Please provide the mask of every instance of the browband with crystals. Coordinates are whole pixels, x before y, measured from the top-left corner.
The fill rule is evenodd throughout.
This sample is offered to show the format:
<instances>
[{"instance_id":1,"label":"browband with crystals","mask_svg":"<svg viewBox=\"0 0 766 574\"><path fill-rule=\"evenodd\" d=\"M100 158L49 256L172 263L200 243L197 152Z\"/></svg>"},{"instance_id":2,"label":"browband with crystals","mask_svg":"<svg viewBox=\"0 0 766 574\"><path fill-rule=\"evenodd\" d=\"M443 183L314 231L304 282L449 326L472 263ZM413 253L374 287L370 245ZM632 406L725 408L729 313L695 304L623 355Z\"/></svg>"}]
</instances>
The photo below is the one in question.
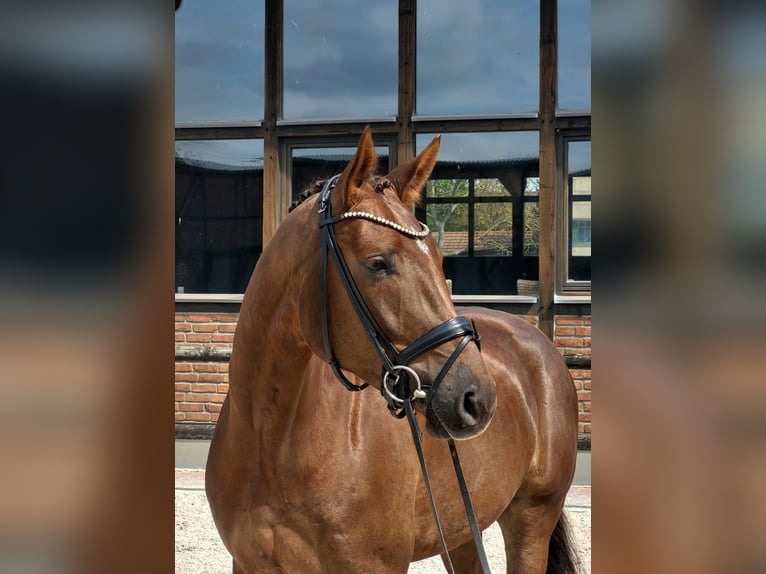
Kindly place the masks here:
<instances>
[{"instance_id":1,"label":"browband with crystals","mask_svg":"<svg viewBox=\"0 0 766 574\"><path fill-rule=\"evenodd\" d=\"M410 228L405 227L397 223L382 217L363 211L349 211L341 214L333 219L333 222L346 219L357 218L365 219L375 223L389 227L407 236L421 239L426 237L431 233L430 230L424 223L420 222L422 228L420 231Z\"/></svg>"}]
</instances>

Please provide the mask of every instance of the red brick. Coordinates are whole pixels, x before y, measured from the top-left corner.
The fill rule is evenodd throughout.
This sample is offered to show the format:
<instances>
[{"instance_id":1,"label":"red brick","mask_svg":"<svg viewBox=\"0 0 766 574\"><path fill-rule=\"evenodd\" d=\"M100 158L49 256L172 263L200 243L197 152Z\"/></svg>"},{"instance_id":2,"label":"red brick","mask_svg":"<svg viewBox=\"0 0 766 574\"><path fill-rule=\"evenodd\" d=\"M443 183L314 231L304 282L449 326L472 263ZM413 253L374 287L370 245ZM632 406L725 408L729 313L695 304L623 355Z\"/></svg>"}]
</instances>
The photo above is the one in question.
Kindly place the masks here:
<instances>
[{"instance_id":1,"label":"red brick","mask_svg":"<svg viewBox=\"0 0 766 574\"><path fill-rule=\"evenodd\" d=\"M580 326L584 325L584 318L575 316L559 316L555 318L555 322L556 326Z\"/></svg>"},{"instance_id":2,"label":"red brick","mask_svg":"<svg viewBox=\"0 0 766 574\"><path fill-rule=\"evenodd\" d=\"M589 412L579 412L578 415L579 421L584 422L591 422L591 413Z\"/></svg>"},{"instance_id":3,"label":"red brick","mask_svg":"<svg viewBox=\"0 0 766 574\"><path fill-rule=\"evenodd\" d=\"M566 347L583 347L583 339L579 338L556 338L555 342L557 346Z\"/></svg>"},{"instance_id":4,"label":"red brick","mask_svg":"<svg viewBox=\"0 0 766 574\"><path fill-rule=\"evenodd\" d=\"M585 424L584 424L583 428L584 428L583 432L587 433L591 433L591 424L589 423Z\"/></svg>"},{"instance_id":5,"label":"red brick","mask_svg":"<svg viewBox=\"0 0 766 574\"><path fill-rule=\"evenodd\" d=\"M178 405L179 411L184 412L199 412L203 411L203 404L196 404L182 403Z\"/></svg>"},{"instance_id":6,"label":"red brick","mask_svg":"<svg viewBox=\"0 0 766 574\"><path fill-rule=\"evenodd\" d=\"M590 401L591 399L591 392L589 391L582 391L577 393L577 397L578 401L582 402L583 401Z\"/></svg>"},{"instance_id":7,"label":"red brick","mask_svg":"<svg viewBox=\"0 0 766 574\"><path fill-rule=\"evenodd\" d=\"M215 342L226 342L230 343L233 342L234 335L232 334L214 334L212 337L212 341Z\"/></svg>"},{"instance_id":8,"label":"red brick","mask_svg":"<svg viewBox=\"0 0 766 574\"><path fill-rule=\"evenodd\" d=\"M213 373L217 372L217 368L216 364L212 363L194 363L194 371L198 372Z\"/></svg>"},{"instance_id":9,"label":"red brick","mask_svg":"<svg viewBox=\"0 0 766 574\"><path fill-rule=\"evenodd\" d=\"M591 370L575 369L571 369L570 372L571 376L576 379L583 379L591 377Z\"/></svg>"},{"instance_id":10,"label":"red brick","mask_svg":"<svg viewBox=\"0 0 766 574\"><path fill-rule=\"evenodd\" d=\"M192 386L192 392L199 393L208 393L217 391L217 384L202 384L198 383Z\"/></svg>"},{"instance_id":11,"label":"red brick","mask_svg":"<svg viewBox=\"0 0 766 574\"><path fill-rule=\"evenodd\" d=\"M210 401L214 403L223 403L225 399L226 395L227 394L214 394L210 396Z\"/></svg>"},{"instance_id":12,"label":"red brick","mask_svg":"<svg viewBox=\"0 0 766 574\"><path fill-rule=\"evenodd\" d=\"M229 389L229 384L225 383L226 384L219 384L217 389L219 393L227 393Z\"/></svg>"},{"instance_id":13,"label":"red brick","mask_svg":"<svg viewBox=\"0 0 766 574\"><path fill-rule=\"evenodd\" d=\"M217 332L217 324L208 323L206 324L193 324L193 332L206 333L212 333Z\"/></svg>"},{"instance_id":14,"label":"red brick","mask_svg":"<svg viewBox=\"0 0 766 574\"><path fill-rule=\"evenodd\" d=\"M236 324L219 324L218 328L219 332L226 333L234 333L236 329Z\"/></svg>"},{"instance_id":15,"label":"red brick","mask_svg":"<svg viewBox=\"0 0 766 574\"><path fill-rule=\"evenodd\" d=\"M179 312L175 313L175 322L177 323L186 321L186 317L187 317L186 313L177 313Z\"/></svg>"},{"instance_id":16,"label":"red brick","mask_svg":"<svg viewBox=\"0 0 766 574\"><path fill-rule=\"evenodd\" d=\"M185 413L177 412L175 414L175 421L184 421L185 419Z\"/></svg>"},{"instance_id":17,"label":"red brick","mask_svg":"<svg viewBox=\"0 0 766 574\"><path fill-rule=\"evenodd\" d=\"M186 336L188 342L202 342L207 343L211 341L211 334L190 334Z\"/></svg>"},{"instance_id":18,"label":"red brick","mask_svg":"<svg viewBox=\"0 0 766 574\"><path fill-rule=\"evenodd\" d=\"M584 381L584 388L587 390L591 390L591 380L588 380Z\"/></svg>"},{"instance_id":19,"label":"red brick","mask_svg":"<svg viewBox=\"0 0 766 574\"><path fill-rule=\"evenodd\" d=\"M210 394L206 393L196 393L192 392L186 394L186 401L190 403L202 403L210 401Z\"/></svg>"},{"instance_id":20,"label":"red brick","mask_svg":"<svg viewBox=\"0 0 766 574\"><path fill-rule=\"evenodd\" d=\"M186 392L191 390L191 384L187 383L176 383L175 386L175 391L180 392Z\"/></svg>"},{"instance_id":21,"label":"red brick","mask_svg":"<svg viewBox=\"0 0 766 574\"><path fill-rule=\"evenodd\" d=\"M175 382L197 382L199 375L195 373L185 373L175 373Z\"/></svg>"},{"instance_id":22,"label":"red brick","mask_svg":"<svg viewBox=\"0 0 766 574\"><path fill-rule=\"evenodd\" d=\"M175 392L175 401L178 402L183 402L185 399L185 393L181 392Z\"/></svg>"},{"instance_id":23,"label":"red brick","mask_svg":"<svg viewBox=\"0 0 766 574\"><path fill-rule=\"evenodd\" d=\"M222 408L222 404L210 403L209 403L205 405L205 407L207 412L216 413L220 412Z\"/></svg>"},{"instance_id":24,"label":"red brick","mask_svg":"<svg viewBox=\"0 0 766 574\"><path fill-rule=\"evenodd\" d=\"M175 342L185 342L185 335L182 333L175 333Z\"/></svg>"},{"instance_id":25,"label":"red brick","mask_svg":"<svg viewBox=\"0 0 766 574\"><path fill-rule=\"evenodd\" d=\"M583 389L583 385L582 381L577 380L573 380L573 383L575 387L578 391Z\"/></svg>"},{"instance_id":26,"label":"red brick","mask_svg":"<svg viewBox=\"0 0 766 574\"><path fill-rule=\"evenodd\" d=\"M227 363L219 363L218 366L218 372L223 373L228 373L229 371L229 364Z\"/></svg>"},{"instance_id":27,"label":"red brick","mask_svg":"<svg viewBox=\"0 0 766 574\"><path fill-rule=\"evenodd\" d=\"M223 375L219 374L213 374L208 373L204 374L199 374L199 382L206 382L219 383L223 382Z\"/></svg>"},{"instance_id":28,"label":"red brick","mask_svg":"<svg viewBox=\"0 0 766 574\"><path fill-rule=\"evenodd\" d=\"M231 343L212 342L214 343L210 343L209 347L220 348L230 348L232 347Z\"/></svg>"},{"instance_id":29,"label":"red brick","mask_svg":"<svg viewBox=\"0 0 766 574\"><path fill-rule=\"evenodd\" d=\"M213 413L211 416L211 420L213 423L217 423L219 418L219 414L217 413Z\"/></svg>"},{"instance_id":30,"label":"red brick","mask_svg":"<svg viewBox=\"0 0 766 574\"><path fill-rule=\"evenodd\" d=\"M192 366L190 363L186 363L176 362L175 365L175 372L188 372L192 371Z\"/></svg>"},{"instance_id":31,"label":"red brick","mask_svg":"<svg viewBox=\"0 0 766 574\"><path fill-rule=\"evenodd\" d=\"M568 326L566 327L561 327L557 326L554 331L554 336L558 337L563 336L571 336L575 335L575 327Z\"/></svg>"},{"instance_id":32,"label":"red brick","mask_svg":"<svg viewBox=\"0 0 766 574\"><path fill-rule=\"evenodd\" d=\"M192 413L186 413L186 420L192 421L205 422L211 422L211 414L203 412L202 413L198 412Z\"/></svg>"},{"instance_id":33,"label":"red brick","mask_svg":"<svg viewBox=\"0 0 766 574\"><path fill-rule=\"evenodd\" d=\"M210 323L210 315L200 314L189 314L186 319L188 322L195 323Z\"/></svg>"},{"instance_id":34,"label":"red brick","mask_svg":"<svg viewBox=\"0 0 766 574\"><path fill-rule=\"evenodd\" d=\"M175 328L176 332L189 332L192 330L192 326L188 323L185 322L181 323L176 323Z\"/></svg>"},{"instance_id":35,"label":"red brick","mask_svg":"<svg viewBox=\"0 0 766 574\"><path fill-rule=\"evenodd\" d=\"M239 315L236 313L229 314L212 314L212 320L216 322L225 323L236 323L238 319Z\"/></svg>"},{"instance_id":36,"label":"red brick","mask_svg":"<svg viewBox=\"0 0 766 574\"><path fill-rule=\"evenodd\" d=\"M591 335L591 327L589 326L585 326L581 327L575 327L575 335L585 337L590 337Z\"/></svg>"}]
</instances>

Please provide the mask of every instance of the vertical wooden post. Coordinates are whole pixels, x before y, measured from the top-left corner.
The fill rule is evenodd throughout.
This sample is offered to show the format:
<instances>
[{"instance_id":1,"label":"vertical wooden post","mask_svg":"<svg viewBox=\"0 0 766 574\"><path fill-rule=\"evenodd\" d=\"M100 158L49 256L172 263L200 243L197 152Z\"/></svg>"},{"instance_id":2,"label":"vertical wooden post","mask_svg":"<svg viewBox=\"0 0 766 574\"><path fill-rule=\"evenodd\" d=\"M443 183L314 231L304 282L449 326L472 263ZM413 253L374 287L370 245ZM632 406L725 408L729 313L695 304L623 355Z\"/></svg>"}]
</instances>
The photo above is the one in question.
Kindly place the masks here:
<instances>
[{"instance_id":1,"label":"vertical wooden post","mask_svg":"<svg viewBox=\"0 0 766 574\"><path fill-rule=\"evenodd\" d=\"M540 175L539 206L539 278L540 286L538 314L538 327L548 337L553 340L554 308L555 254L555 193L556 171L556 137L554 124L556 107L557 75L557 0L541 0L540 23L540 155L539 163Z\"/></svg>"},{"instance_id":2,"label":"vertical wooden post","mask_svg":"<svg viewBox=\"0 0 766 574\"><path fill-rule=\"evenodd\" d=\"M265 0L265 75L264 82L265 90L263 123L264 131L263 205L263 218L262 239L264 248L276 232L282 213L279 190L280 174L278 141L276 132L277 122L282 113L282 50L283 0Z\"/></svg>"},{"instance_id":3,"label":"vertical wooden post","mask_svg":"<svg viewBox=\"0 0 766 574\"><path fill-rule=\"evenodd\" d=\"M398 64L398 100L397 123L398 140L397 157L397 166L401 164L415 156L415 145L412 122L412 117L415 110L416 54L416 23L415 0L399 0L399 30L398 35L399 41Z\"/></svg>"}]
</instances>

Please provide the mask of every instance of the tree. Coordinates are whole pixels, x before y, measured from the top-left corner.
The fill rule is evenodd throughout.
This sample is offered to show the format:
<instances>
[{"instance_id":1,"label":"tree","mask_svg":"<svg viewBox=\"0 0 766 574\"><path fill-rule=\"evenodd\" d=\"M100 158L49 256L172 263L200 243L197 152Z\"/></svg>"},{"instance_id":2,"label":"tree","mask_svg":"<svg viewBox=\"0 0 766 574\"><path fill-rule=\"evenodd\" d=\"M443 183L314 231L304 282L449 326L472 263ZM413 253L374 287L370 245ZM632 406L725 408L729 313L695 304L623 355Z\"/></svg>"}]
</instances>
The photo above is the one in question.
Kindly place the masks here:
<instances>
[{"instance_id":1,"label":"tree","mask_svg":"<svg viewBox=\"0 0 766 574\"><path fill-rule=\"evenodd\" d=\"M444 248L445 231L448 229L452 231L467 231L467 203L454 202L456 203L428 203L427 208L427 220L430 227L437 232L437 242L440 248ZM468 180L461 179L445 180L428 180L426 187L426 198L449 198L468 197Z\"/></svg>"}]
</instances>

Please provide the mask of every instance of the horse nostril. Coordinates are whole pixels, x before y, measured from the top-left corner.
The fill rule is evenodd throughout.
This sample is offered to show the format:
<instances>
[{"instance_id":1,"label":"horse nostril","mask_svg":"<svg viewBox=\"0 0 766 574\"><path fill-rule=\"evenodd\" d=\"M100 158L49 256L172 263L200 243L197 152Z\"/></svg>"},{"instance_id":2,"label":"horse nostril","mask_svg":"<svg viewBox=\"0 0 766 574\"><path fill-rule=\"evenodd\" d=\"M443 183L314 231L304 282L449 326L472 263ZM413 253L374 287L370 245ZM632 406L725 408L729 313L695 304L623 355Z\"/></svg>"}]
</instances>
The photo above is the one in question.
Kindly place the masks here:
<instances>
[{"instance_id":1,"label":"horse nostril","mask_svg":"<svg viewBox=\"0 0 766 574\"><path fill-rule=\"evenodd\" d=\"M464 426L474 426L478 423L480 416L480 407L474 391L469 391L464 396L458 410L459 417Z\"/></svg>"}]
</instances>

